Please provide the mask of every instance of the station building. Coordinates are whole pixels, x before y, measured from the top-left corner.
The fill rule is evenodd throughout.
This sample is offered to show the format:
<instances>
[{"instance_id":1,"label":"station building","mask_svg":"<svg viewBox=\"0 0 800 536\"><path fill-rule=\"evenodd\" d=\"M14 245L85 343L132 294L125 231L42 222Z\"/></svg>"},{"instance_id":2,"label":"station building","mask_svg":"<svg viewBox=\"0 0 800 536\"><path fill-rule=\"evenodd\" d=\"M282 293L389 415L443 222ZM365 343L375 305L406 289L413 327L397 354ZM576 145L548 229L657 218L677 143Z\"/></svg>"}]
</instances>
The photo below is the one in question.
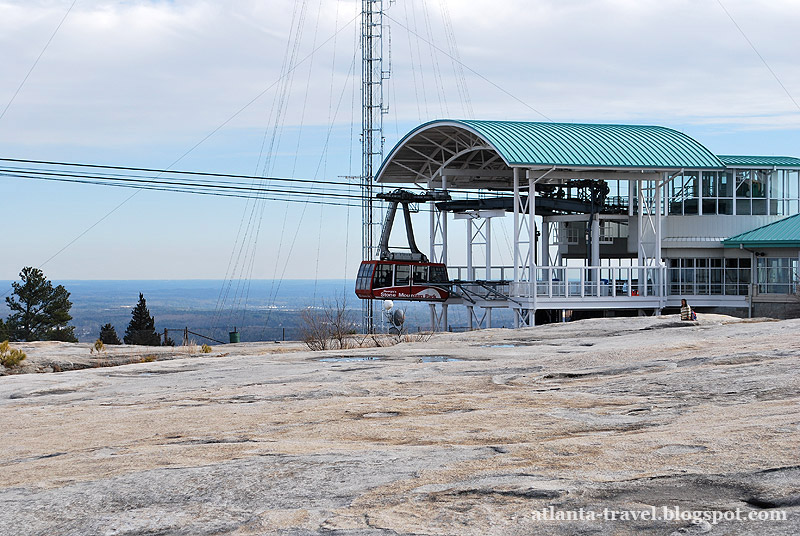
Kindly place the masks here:
<instances>
[{"instance_id":1,"label":"station building","mask_svg":"<svg viewBox=\"0 0 800 536\"><path fill-rule=\"evenodd\" d=\"M659 126L460 120L438 120L423 124L408 133L390 152L376 175L376 181L388 187L418 186L452 194L454 199L430 206L430 261L446 263L455 293L443 304L431 304L432 325L446 326L448 306L461 305L468 307L470 328L491 327L493 309L512 309L515 326L533 325L538 318L558 319L577 311L601 311L605 314L660 314L664 309L677 308L684 297L695 309L746 316L791 316L799 306L797 290L800 255L800 159L794 157L715 155L696 140L680 132ZM513 218L511 266L492 261L492 219ZM449 258L448 229L456 225L466 225L466 259Z\"/></svg>"}]
</instances>

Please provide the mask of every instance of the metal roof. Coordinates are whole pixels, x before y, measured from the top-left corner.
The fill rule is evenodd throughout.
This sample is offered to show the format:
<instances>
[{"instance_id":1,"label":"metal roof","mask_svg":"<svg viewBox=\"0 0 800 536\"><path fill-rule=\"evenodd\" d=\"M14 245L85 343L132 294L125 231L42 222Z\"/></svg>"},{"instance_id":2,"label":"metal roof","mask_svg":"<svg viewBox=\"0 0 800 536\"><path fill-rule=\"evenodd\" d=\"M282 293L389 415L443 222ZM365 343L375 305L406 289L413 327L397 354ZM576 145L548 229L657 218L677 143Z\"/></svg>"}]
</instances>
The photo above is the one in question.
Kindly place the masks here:
<instances>
[{"instance_id":1,"label":"metal roof","mask_svg":"<svg viewBox=\"0 0 800 536\"><path fill-rule=\"evenodd\" d=\"M722 169L723 165L717 157L697 141L682 133L665 127L636 125L555 123L463 120L457 122L473 129L495 147L503 159L510 165L543 165L564 167L619 168L701 168Z\"/></svg>"},{"instance_id":2,"label":"metal roof","mask_svg":"<svg viewBox=\"0 0 800 536\"><path fill-rule=\"evenodd\" d=\"M391 151L376 174L376 180L383 182L408 182L436 174L438 167L474 166L476 160L466 155L472 151L488 150L500 157L492 166L541 168L554 166L562 170L651 171L690 169L724 169L724 164L704 146L689 136L674 130L659 126L463 120L435 120L419 126L407 134Z\"/></svg>"},{"instance_id":3,"label":"metal roof","mask_svg":"<svg viewBox=\"0 0 800 536\"><path fill-rule=\"evenodd\" d=\"M724 247L767 247L800 247L800 213L777 221L741 234L731 237L723 241Z\"/></svg>"},{"instance_id":4,"label":"metal roof","mask_svg":"<svg viewBox=\"0 0 800 536\"><path fill-rule=\"evenodd\" d=\"M728 167L763 167L796 168L800 168L800 158L781 156L748 156L726 155L718 155L718 158Z\"/></svg>"}]
</instances>

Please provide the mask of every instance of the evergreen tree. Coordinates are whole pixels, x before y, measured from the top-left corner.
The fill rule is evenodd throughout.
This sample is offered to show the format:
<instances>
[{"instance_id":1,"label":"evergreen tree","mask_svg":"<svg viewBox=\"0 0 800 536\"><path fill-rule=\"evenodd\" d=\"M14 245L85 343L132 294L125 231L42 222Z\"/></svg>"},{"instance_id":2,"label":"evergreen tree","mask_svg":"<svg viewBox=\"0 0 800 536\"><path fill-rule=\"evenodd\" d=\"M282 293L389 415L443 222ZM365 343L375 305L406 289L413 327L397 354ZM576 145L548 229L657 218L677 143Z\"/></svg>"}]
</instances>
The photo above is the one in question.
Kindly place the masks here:
<instances>
[{"instance_id":1,"label":"evergreen tree","mask_svg":"<svg viewBox=\"0 0 800 536\"><path fill-rule=\"evenodd\" d=\"M100 331L99 338L105 345L121 345L122 343L119 338L113 325L108 323L101 327Z\"/></svg>"},{"instance_id":2,"label":"evergreen tree","mask_svg":"<svg viewBox=\"0 0 800 536\"><path fill-rule=\"evenodd\" d=\"M126 344L153 346L161 346L160 336L155 330L154 319L150 314L142 293L140 293L138 302L136 306L132 311L132 318L127 328L123 339Z\"/></svg>"},{"instance_id":3,"label":"evergreen tree","mask_svg":"<svg viewBox=\"0 0 800 536\"><path fill-rule=\"evenodd\" d=\"M6 341L11 339L11 331L9 326L0 318L0 342Z\"/></svg>"},{"instance_id":4,"label":"evergreen tree","mask_svg":"<svg viewBox=\"0 0 800 536\"><path fill-rule=\"evenodd\" d=\"M69 313L72 304L69 299L70 293L61 285L54 287L39 268L25 267L20 273L21 282L12 282L13 296L6 298L6 303L12 313L5 324L11 333L12 340L23 341L52 340L70 342L77 342L74 332L74 326L67 326L72 317Z\"/></svg>"}]
</instances>

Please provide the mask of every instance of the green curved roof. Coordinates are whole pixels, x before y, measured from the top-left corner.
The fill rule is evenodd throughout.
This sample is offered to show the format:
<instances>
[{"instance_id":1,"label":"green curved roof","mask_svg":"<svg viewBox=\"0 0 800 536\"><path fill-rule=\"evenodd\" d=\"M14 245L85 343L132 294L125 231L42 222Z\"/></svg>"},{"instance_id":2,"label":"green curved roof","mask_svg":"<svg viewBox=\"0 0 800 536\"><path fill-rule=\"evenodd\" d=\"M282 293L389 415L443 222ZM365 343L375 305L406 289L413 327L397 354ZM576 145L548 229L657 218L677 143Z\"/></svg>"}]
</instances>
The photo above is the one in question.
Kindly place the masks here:
<instances>
[{"instance_id":1,"label":"green curved roof","mask_svg":"<svg viewBox=\"0 0 800 536\"><path fill-rule=\"evenodd\" d=\"M765 167L800 168L800 158L781 156L746 156L724 155L717 156L726 166L733 167Z\"/></svg>"},{"instance_id":2,"label":"green curved roof","mask_svg":"<svg viewBox=\"0 0 800 536\"><path fill-rule=\"evenodd\" d=\"M393 158L400 155L406 145L414 145L433 133L451 128L467 130L485 140L509 166L556 166L561 168L616 169L724 169L723 163L703 145L687 135L665 127L636 125L595 124L465 120L436 120L419 126L407 134L395 147L384 161L376 176L380 177L391 164Z\"/></svg>"},{"instance_id":3,"label":"green curved roof","mask_svg":"<svg viewBox=\"0 0 800 536\"><path fill-rule=\"evenodd\" d=\"M720 169L724 167L717 157L696 140L680 132L660 126L493 121L462 120L457 122L469 127L492 144L509 165L538 165L590 167L637 168L703 168Z\"/></svg>"},{"instance_id":4,"label":"green curved roof","mask_svg":"<svg viewBox=\"0 0 800 536\"><path fill-rule=\"evenodd\" d=\"M737 248L740 246L747 247L800 247L800 213L777 221L741 234L731 237L723 241L724 247Z\"/></svg>"}]
</instances>

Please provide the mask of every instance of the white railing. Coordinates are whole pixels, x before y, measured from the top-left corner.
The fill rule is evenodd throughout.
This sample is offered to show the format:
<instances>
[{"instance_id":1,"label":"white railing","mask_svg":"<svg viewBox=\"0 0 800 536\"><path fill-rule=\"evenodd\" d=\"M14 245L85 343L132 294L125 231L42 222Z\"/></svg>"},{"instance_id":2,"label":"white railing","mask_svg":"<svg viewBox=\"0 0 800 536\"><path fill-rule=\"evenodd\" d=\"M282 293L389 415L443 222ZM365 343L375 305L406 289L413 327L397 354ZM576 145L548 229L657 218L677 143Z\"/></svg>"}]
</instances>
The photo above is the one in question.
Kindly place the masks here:
<instances>
[{"instance_id":1,"label":"white railing","mask_svg":"<svg viewBox=\"0 0 800 536\"><path fill-rule=\"evenodd\" d=\"M493 267L490 274L495 277L486 278L486 268L474 269L475 275L474 280L508 282L509 297L533 298L576 298L651 297L667 295L666 267L640 266L625 266L617 267L601 266L579 267L557 266L536 267L535 282L513 282L513 267ZM467 280L467 267L449 267L451 279Z\"/></svg>"}]
</instances>

